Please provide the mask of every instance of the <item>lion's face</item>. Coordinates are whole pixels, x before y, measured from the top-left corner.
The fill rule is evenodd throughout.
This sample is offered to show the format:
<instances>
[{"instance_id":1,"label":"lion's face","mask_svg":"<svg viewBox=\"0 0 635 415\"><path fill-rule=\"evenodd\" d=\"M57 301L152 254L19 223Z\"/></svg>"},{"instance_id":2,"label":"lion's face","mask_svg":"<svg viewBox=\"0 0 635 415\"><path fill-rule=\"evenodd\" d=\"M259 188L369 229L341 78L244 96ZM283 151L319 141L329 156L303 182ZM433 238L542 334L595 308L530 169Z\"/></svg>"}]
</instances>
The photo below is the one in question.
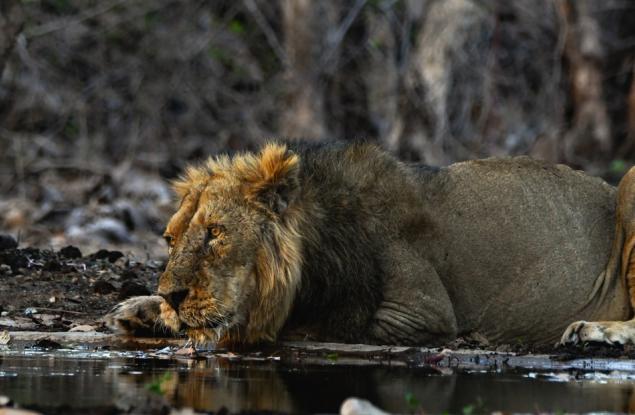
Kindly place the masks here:
<instances>
[{"instance_id":1,"label":"lion's face","mask_svg":"<svg viewBox=\"0 0 635 415\"><path fill-rule=\"evenodd\" d=\"M260 155L230 159L224 158L210 161L205 169L191 170L186 179L176 183L176 189L182 196L180 207L170 220L164 235L169 246L169 261L159 281L159 293L167 301L162 307L162 320L174 330L185 329L194 340L215 340L232 329L247 331L241 334L256 340L275 336L268 325L274 317L262 315L270 313L269 307L286 315L291 300L273 295L288 283L275 272L285 273L278 250L284 247L285 241L280 241L290 198L287 174L268 177L262 164L266 149ZM280 147L272 147L277 150L278 163L284 163L290 156ZM289 303L282 311L277 303Z\"/></svg>"}]
</instances>

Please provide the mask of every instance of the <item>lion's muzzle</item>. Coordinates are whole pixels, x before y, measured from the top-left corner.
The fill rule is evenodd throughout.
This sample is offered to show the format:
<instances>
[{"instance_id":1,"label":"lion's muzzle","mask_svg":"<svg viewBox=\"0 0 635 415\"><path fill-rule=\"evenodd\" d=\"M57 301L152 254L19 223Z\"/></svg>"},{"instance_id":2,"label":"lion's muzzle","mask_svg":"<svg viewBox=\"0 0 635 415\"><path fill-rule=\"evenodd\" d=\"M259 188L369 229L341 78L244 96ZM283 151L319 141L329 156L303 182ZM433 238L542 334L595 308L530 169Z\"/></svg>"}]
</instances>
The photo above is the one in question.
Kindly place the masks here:
<instances>
[{"instance_id":1,"label":"lion's muzzle","mask_svg":"<svg viewBox=\"0 0 635 415\"><path fill-rule=\"evenodd\" d=\"M189 291L187 288L183 290L178 290L165 293L159 292L159 295L164 298L164 299L174 310L178 315L179 306L188 295Z\"/></svg>"}]
</instances>

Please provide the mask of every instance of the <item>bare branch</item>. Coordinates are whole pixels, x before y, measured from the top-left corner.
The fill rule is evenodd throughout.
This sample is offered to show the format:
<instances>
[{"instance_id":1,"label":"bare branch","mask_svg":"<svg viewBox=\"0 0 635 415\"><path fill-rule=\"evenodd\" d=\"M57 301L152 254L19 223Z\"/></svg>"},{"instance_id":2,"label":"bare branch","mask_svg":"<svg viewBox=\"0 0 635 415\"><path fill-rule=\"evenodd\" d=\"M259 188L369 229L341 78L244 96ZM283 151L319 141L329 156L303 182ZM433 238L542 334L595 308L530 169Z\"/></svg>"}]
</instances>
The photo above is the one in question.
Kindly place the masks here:
<instances>
[{"instance_id":1,"label":"bare branch","mask_svg":"<svg viewBox=\"0 0 635 415\"><path fill-rule=\"evenodd\" d=\"M265 36L270 46L284 67L288 66L289 62L288 58L275 33L258 7L254 0L244 0L245 7L247 8Z\"/></svg>"}]
</instances>

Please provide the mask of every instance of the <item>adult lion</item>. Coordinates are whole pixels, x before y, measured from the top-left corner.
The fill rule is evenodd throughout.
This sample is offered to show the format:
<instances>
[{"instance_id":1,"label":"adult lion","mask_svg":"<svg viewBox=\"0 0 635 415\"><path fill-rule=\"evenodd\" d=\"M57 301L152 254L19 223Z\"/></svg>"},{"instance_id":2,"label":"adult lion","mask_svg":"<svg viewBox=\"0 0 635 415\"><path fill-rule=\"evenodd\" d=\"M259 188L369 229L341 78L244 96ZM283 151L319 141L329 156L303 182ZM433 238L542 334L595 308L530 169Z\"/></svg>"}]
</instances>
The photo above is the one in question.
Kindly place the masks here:
<instances>
[{"instance_id":1,"label":"adult lion","mask_svg":"<svg viewBox=\"0 0 635 415\"><path fill-rule=\"evenodd\" d=\"M570 323L577 319L618 321L631 317L627 275L632 241L626 225L631 221L632 202L624 179L617 216L618 232L614 242L616 190L603 181L561 165L554 165L524 157L462 162L440 169L404 164L372 144L302 145L269 144L259 152L213 158L200 167L192 167L173 185L181 203L164 232L169 246L169 261L159 283L158 296L136 297L119 304L105 319L112 328L127 331L154 325L159 314L161 322L174 331L185 330L192 340L250 344L294 334L327 341L422 345L442 344L462 334L477 332L493 342L553 343ZM570 325L562 340L617 340L605 334L608 329L623 333L630 323L576 323Z\"/></svg>"}]
</instances>

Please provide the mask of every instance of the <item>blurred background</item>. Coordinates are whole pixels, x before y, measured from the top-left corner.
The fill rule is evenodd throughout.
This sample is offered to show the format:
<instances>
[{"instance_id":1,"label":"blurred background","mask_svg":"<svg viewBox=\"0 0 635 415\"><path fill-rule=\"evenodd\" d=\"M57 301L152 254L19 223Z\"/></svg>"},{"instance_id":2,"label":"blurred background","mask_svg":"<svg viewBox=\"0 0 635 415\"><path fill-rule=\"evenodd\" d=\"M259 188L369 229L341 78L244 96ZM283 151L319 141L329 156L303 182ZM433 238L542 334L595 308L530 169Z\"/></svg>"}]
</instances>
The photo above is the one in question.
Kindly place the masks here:
<instances>
[{"instance_id":1,"label":"blurred background","mask_svg":"<svg viewBox=\"0 0 635 415\"><path fill-rule=\"evenodd\" d=\"M176 176L184 165L218 152L254 149L266 140L278 137L312 140L364 138L375 142L404 159L440 166L471 158L526 154L588 171L615 183L631 164L635 153L635 2L630 0L352 0L340 1L278 0L175 1L168 0L0 0L0 233L10 233L24 245L58 248L71 243L90 248L118 247L151 257L165 255L160 235L174 205L167 180Z\"/></svg>"}]
</instances>

